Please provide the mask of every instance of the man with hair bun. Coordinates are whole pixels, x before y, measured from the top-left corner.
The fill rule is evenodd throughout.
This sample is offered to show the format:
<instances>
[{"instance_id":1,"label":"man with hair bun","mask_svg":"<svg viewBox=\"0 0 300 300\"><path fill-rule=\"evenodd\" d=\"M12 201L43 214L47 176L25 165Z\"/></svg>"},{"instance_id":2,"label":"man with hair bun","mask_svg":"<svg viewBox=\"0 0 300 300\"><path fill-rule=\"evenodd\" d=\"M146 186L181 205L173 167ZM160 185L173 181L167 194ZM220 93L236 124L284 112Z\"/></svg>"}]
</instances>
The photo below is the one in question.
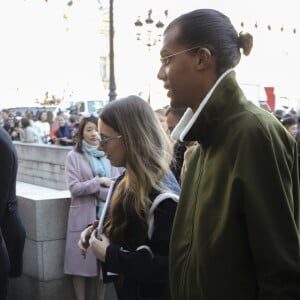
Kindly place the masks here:
<instances>
[{"instance_id":1,"label":"man with hair bun","mask_svg":"<svg viewBox=\"0 0 300 300\"><path fill-rule=\"evenodd\" d=\"M161 65L157 77L162 80L172 107L188 107L184 115L173 131L172 137L182 141L199 141L192 154L183 185L175 217L170 244L170 279L171 295L173 300L246 300L300 299L299 194L297 155L296 141L270 113L259 108L247 100L236 79L234 68L238 65L242 54L249 55L254 41L250 33L237 33L229 18L220 12L212 9L198 9L182 15L171 22L165 30L161 52Z\"/></svg>"}]
</instances>

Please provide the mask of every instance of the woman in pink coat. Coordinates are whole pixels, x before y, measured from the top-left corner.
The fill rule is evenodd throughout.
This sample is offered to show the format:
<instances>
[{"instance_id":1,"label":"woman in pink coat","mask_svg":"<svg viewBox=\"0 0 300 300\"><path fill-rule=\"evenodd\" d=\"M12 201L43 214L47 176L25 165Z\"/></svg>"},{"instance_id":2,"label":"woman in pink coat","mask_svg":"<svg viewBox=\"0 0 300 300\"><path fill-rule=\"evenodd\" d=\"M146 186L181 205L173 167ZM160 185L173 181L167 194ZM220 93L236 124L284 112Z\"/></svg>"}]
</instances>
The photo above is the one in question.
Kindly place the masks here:
<instances>
[{"instance_id":1,"label":"woman in pink coat","mask_svg":"<svg viewBox=\"0 0 300 300\"><path fill-rule=\"evenodd\" d=\"M111 183L111 178L115 177L119 175L118 169L111 166L103 151L98 150L98 138L97 127L98 117L91 116L82 119L79 126L78 135L78 140L73 150L68 153L66 161L66 176L68 187L71 193L71 202L69 210L66 244L64 264L64 273L73 276L73 283L76 299L81 300L85 300L85 285L87 277L95 277L99 274L99 270L96 257L89 250L84 260L78 251L77 243L81 232L87 225L92 223L101 213L102 208L107 195L108 189ZM104 286L102 280L97 278L97 299L104 299Z\"/></svg>"}]
</instances>

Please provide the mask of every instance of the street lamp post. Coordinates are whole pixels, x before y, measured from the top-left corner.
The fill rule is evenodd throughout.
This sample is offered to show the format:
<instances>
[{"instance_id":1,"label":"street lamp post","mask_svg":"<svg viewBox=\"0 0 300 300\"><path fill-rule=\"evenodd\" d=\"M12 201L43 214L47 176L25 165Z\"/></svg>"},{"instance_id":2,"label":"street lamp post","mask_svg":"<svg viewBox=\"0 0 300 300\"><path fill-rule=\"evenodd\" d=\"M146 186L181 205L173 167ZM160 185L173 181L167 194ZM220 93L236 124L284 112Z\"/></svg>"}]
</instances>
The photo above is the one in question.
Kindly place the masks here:
<instances>
[{"instance_id":1,"label":"street lamp post","mask_svg":"<svg viewBox=\"0 0 300 300\"><path fill-rule=\"evenodd\" d=\"M117 95L116 92L115 74L114 69L114 28L113 9L113 0L110 0L109 9L109 101L111 101L115 100Z\"/></svg>"},{"instance_id":2,"label":"street lamp post","mask_svg":"<svg viewBox=\"0 0 300 300\"><path fill-rule=\"evenodd\" d=\"M145 27L139 15L138 17L134 24L137 30L136 35L137 41L144 41L149 53L150 53L151 49L157 45L157 42L160 42L162 37L162 31L165 25L164 24L159 18L157 22L155 22L152 18L152 9L150 9L149 8L147 17L144 22L145 22ZM150 81L149 79L148 98L147 100L150 105L151 94L150 96ZM168 16L168 10L164 10L164 16L166 20Z\"/></svg>"},{"instance_id":3,"label":"street lamp post","mask_svg":"<svg viewBox=\"0 0 300 300\"><path fill-rule=\"evenodd\" d=\"M109 101L111 101L115 100L117 95L116 92L115 72L114 71L114 10L113 6L114 2L115 1L111 0L109 2L109 92L108 97L109 95ZM71 0L67 2L68 7L73 5L73 0ZM101 0L97 0L99 4L99 9L103 9L102 5Z\"/></svg>"}]
</instances>

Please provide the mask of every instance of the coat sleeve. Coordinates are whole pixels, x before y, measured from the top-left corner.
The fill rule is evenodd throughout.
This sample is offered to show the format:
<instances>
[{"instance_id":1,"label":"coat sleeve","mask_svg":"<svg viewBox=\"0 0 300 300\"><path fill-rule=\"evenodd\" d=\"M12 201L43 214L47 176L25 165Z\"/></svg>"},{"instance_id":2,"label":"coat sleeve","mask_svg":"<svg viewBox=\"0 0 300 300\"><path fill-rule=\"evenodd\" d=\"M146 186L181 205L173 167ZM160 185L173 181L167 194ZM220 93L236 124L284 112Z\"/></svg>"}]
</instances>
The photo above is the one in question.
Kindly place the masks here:
<instances>
[{"instance_id":1,"label":"coat sleeve","mask_svg":"<svg viewBox=\"0 0 300 300\"><path fill-rule=\"evenodd\" d=\"M91 171L88 175L89 167L88 163L83 160L79 160L80 156L76 152L71 152L67 154L66 163L66 174L67 184L70 191L73 197L77 197L89 195L96 193L99 193L100 185L98 177L93 177ZM87 179L82 179L85 177Z\"/></svg>"},{"instance_id":2,"label":"coat sleeve","mask_svg":"<svg viewBox=\"0 0 300 300\"><path fill-rule=\"evenodd\" d=\"M298 170L298 161L296 144L288 134L280 127L276 132L269 135L262 131L246 132L245 139L241 140L241 151L238 158L240 167L239 171L243 193L243 212L248 234L248 239L255 266L259 290L257 299L294 299L300 299L300 285L299 218L299 193Z\"/></svg>"},{"instance_id":3,"label":"coat sleeve","mask_svg":"<svg viewBox=\"0 0 300 300\"><path fill-rule=\"evenodd\" d=\"M16 195L15 191L16 185L17 163L18 163L14 147L8 135L4 130L5 129L0 129L0 189L0 222L1 222L8 208L7 206L9 201L16 200Z\"/></svg>"},{"instance_id":4,"label":"coat sleeve","mask_svg":"<svg viewBox=\"0 0 300 300\"><path fill-rule=\"evenodd\" d=\"M7 209L7 204L9 199L10 189L12 184L12 180L15 178L14 169L14 161L13 152L10 150L8 145L5 141L6 137L2 138L2 134L3 135L7 133L0 132L0 171L1 169L0 176L0 223Z\"/></svg>"},{"instance_id":5,"label":"coat sleeve","mask_svg":"<svg viewBox=\"0 0 300 300\"><path fill-rule=\"evenodd\" d=\"M173 220L177 204L171 199L165 199L157 208L154 213L154 220L155 228L151 239L148 245L143 245L137 248L136 251L127 251L122 249L120 245L112 244L107 248L105 268L107 272L110 272L119 274L140 282L163 284L168 283L168 259L169 243Z\"/></svg>"},{"instance_id":6,"label":"coat sleeve","mask_svg":"<svg viewBox=\"0 0 300 300\"><path fill-rule=\"evenodd\" d=\"M107 199L107 195L109 190L109 188L103 187L101 187L99 191L98 198L98 199L102 199L100 200L105 201ZM118 169L118 168L111 166L111 178L113 179L117 178L120 174L119 170Z\"/></svg>"}]
</instances>

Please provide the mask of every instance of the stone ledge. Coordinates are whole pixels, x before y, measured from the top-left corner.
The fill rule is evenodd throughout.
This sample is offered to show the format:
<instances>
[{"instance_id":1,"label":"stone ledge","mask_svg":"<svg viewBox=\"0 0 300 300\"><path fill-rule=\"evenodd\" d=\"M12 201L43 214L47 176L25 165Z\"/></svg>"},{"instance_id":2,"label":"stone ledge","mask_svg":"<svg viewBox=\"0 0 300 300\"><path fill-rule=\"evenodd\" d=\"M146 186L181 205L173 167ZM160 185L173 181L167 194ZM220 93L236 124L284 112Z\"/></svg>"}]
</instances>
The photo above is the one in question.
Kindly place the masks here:
<instances>
[{"instance_id":1,"label":"stone ledge","mask_svg":"<svg viewBox=\"0 0 300 300\"><path fill-rule=\"evenodd\" d=\"M23 275L19 278L10 278L9 299L14 300L71 300L75 299L70 275L66 276L63 272L63 264L65 248L65 240L70 199L70 194L68 190L57 190L17 181L17 195L19 199L19 207L20 215L26 230L26 242L25 240ZM95 300L95 287L90 279L87 288L87 300ZM113 286L109 284L106 289L105 300L117 300Z\"/></svg>"},{"instance_id":2,"label":"stone ledge","mask_svg":"<svg viewBox=\"0 0 300 300\"><path fill-rule=\"evenodd\" d=\"M41 200L62 199L66 199L70 198L70 194L69 190L65 189L66 190L59 190L31 184L18 181L17 184L17 195L20 197L29 199L34 200Z\"/></svg>"},{"instance_id":3,"label":"stone ledge","mask_svg":"<svg viewBox=\"0 0 300 300\"><path fill-rule=\"evenodd\" d=\"M48 241L65 239L70 199L70 194L69 190L61 191L47 188L30 184L24 183L17 181L17 194L19 202L20 213L26 230L27 238L36 241Z\"/></svg>"}]
</instances>

